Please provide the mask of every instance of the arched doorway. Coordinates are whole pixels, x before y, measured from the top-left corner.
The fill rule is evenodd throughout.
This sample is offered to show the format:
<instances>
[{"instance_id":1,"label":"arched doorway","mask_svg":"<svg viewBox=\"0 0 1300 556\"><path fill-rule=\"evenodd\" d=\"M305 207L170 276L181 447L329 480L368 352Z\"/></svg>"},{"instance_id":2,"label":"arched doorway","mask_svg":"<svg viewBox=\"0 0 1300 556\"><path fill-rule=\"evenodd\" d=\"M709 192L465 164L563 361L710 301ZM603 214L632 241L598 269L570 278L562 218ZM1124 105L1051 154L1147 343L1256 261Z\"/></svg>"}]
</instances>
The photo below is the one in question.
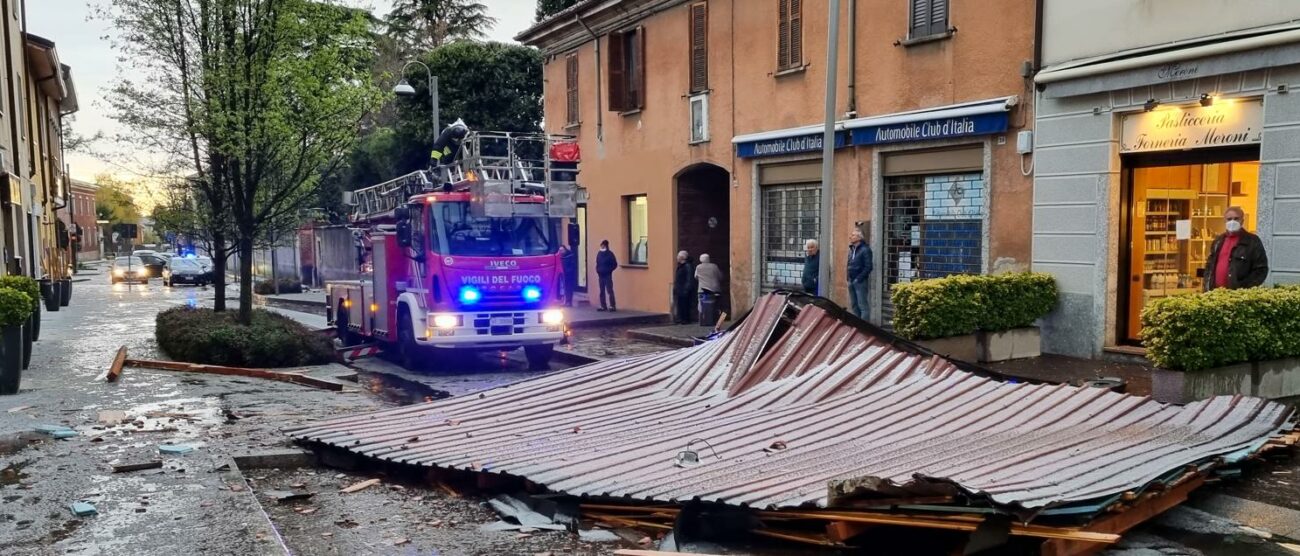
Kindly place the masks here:
<instances>
[{"instance_id":1,"label":"arched doorway","mask_svg":"<svg viewBox=\"0 0 1300 556\"><path fill-rule=\"evenodd\" d=\"M676 176L677 210L677 250L685 250L689 252L693 263L698 263L700 254L708 254L712 262L718 265L724 274L723 292L720 300L724 310L729 309L730 289L730 213L729 194L730 176L727 170L713 164L699 163L685 169Z\"/></svg>"}]
</instances>

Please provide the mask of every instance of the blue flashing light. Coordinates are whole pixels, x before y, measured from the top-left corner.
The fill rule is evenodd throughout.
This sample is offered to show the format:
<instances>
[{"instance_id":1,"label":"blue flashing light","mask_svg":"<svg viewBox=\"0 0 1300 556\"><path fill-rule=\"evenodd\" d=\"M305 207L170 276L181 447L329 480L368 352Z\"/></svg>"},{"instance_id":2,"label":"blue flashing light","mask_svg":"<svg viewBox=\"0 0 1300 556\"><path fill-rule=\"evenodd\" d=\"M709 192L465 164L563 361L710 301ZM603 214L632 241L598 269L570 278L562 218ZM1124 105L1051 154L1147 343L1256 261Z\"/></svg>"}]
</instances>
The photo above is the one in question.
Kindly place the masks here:
<instances>
[{"instance_id":1,"label":"blue flashing light","mask_svg":"<svg viewBox=\"0 0 1300 556\"><path fill-rule=\"evenodd\" d=\"M471 305L476 303L481 300L482 294L478 289L472 286L463 286L459 291L459 299L462 304Z\"/></svg>"},{"instance_id":2,"label":"blue flashing light","mask_svg":"<svg viewBox=\"0 0 1300 556\"><path fill-rule=\"evenodd\" d=\"M525 286L522 291L522 295L525 301L530 302L534 302L539 301L542 297L542 292L539 287L530 285L531 286Z\"/></svg>"}]
</instances>

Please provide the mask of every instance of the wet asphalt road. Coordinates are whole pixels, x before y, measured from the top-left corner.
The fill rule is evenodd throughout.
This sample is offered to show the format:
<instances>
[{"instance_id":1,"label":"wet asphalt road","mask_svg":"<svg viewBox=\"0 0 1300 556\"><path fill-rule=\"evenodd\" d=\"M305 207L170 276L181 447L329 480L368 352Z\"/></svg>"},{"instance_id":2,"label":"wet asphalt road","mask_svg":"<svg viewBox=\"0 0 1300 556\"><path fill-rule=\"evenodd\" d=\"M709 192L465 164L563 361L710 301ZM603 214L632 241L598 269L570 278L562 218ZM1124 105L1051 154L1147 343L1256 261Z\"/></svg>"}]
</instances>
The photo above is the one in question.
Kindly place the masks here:
<instances>
[{"instance_id":1,"label":"wet asphalt road","mask_svg":"<svg viewBox=\"0 0 1300 556\"><path fill-rule=\"evenodd\" d=\"M204 305L212 290L163 287L157 278L147 285L109 285L105 274L78 275L70 306L43 315L42 333L18 395L0 397L0 555L51 554L284 554L283 544L293 544L299 553L315 553L314 544L330 544L330 539L281 539L254 498L256 488L236 472L216 470L234 454L289 446L279 429L292 422L421 401L428 392L461 392L537 376L521 363L490 357L469 361L461 373L446 370L422 380L427 392L381 373L361 379L361 387L338 393L270 381L128 368L116 384L101 380L117 348L125 344L132 358L159 358L152 336L155 313L180 303ZM455 554L493 553L489 539L480 539L480 545L465 544L477 536L463 534L455 540L434 536L428 541ZM41 425L62 425L76 430L76 437L59 441L40 435L32 445L19 440ZM161 460L163 468L119 474L110 472L113 465ZM86 501L97 507L98 516L78 518L67 507L74 501ZM196 448L183 456L161 454L159 445L182 444ZM126 423L101 423L100 411L125 411ZM381 541L367 538L359 528L354 546L365 547ZM476 502L460 501L468 514ZM476 526L469 517L461 519L471 531ZM455 384L439 389L439 380Z\"/></svg>"}]
</instances>

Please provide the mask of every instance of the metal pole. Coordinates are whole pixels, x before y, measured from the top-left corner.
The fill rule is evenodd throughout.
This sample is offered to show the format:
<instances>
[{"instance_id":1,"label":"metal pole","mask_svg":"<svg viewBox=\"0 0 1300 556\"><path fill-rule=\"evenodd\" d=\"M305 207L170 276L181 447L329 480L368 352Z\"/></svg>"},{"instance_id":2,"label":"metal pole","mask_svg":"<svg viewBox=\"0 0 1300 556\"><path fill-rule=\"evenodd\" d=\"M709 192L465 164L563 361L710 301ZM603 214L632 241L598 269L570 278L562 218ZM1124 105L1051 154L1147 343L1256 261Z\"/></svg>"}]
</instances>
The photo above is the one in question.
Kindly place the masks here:
<instances>
[{"instance_id":1,"label":"metal pole","mask_svg":"<svg viewBox=\"0 0 1300 556\"><path fill-rule=\"evenodd\" d=\"M839 15L840 0L829 0L827 56L825 94L825 122L823 134L823 146L822 177L820 207L820 246L821 252L819 268L819 289L825 297L831 297L832 287L832 266L835 260L833 236L834 232L833 221L834 191L833 182L835 139L837 76L838 69Z\"/></svg>"},{"instance_id":2,"label":"metal pole","mask_svg":"<svg viewBox=\"0 0 1300 556\"><path fill-rule=\"evenodd\" d=\"M429 86L431 101L431 108L433 127L433 137L436 139L441 131L439 108L440 110L439 95L439 84L437 76L433 75L430 69L426 65L426 70L429 76Z\"/></svg>"},{"instance_id":3,"label":"metal pole","mask_svg":"<svg viewBox=\"0 0 1300 556\"><path fill-rule=\"evenodd\" d=\"M276 253L276 244L274 230L270 234L271 245L270 250L271 272L271 279L273 286L273 291L277 296L280 292L276 269L277 258Z\"/></svg>"}]
</instances>

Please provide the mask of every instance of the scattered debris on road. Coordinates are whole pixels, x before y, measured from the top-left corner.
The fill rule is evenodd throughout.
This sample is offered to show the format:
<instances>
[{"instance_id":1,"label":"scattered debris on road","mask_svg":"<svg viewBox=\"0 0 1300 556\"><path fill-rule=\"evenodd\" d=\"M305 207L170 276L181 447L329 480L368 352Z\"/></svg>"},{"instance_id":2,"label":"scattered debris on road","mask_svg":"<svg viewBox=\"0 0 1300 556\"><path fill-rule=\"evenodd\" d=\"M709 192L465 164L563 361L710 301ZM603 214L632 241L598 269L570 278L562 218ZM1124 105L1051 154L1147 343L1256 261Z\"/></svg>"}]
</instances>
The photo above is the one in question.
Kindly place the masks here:
<instances>
[{"instance_id":1,"label":"scattered debris on road","mask_svg":"<svg viewBox=\"0 0 1300 556\"><path fill-rule=\"evenodd\" d=\"M75 516L84 517L97 514L97 510L94 505L84 502L74 502L69 507L71 511Z\"/></svg>"},{"instance_id":2,"label":"scattered debris on road","mask_svg":"<svg viewBox=\"0 0 1300 556\"><path fill-rule=\"evenodd\" d=\"M158 460L148 462L128 464L114 465L112 469L112 473L122 473L161 468L163 466L163 462Z\"/></svg>"},{"instance_id":3,"label":"scattered debris on road","mask_svg":"<svg viewBox=\"0 0 1300 556\"><path fill-rule=\"evenodd\" d=\"M126 358L126 347L122 346L117 354L122 358L122 365L160 370L259 378L296 384L333 391L343 391L343 383L312 377L298 372L198 364L170 361L164 361ZM118 369L117 374L121 373L116 357L107 377L110 382L116 380L113 369Z\"/></svg>"},{"instance_id":4,"label":"scattered debris on road","mask_svg":"<svg viewBox=\"0 0 1300 556\"><path fill-rule=\"evenodd\" d=\"M117 351L104 380L108 382L116 382L123 372L127 356L127 348L124 344Z\"/></svg>"},{"instance_id":5,"label":"scattered debris on road","mask_svg":"<svg viewBox=\"0 0 1300 556\"><path fill-rule=\"evenodd\" d=\"M185 454L195 450L194 446L186 444L165 444L159 446L160 453L176 455Z\"/></svg>"},{"instance_id":6,"label":"scattered debris on road","mask_svg":"<svg viewBox=\"0 0 1300 556\"><path fill-rule=\"evenodd\" d=\"M342 489L338 492L345 494L348 494L357 492L378 484L382 481L376 478L377 479L369 479L352 485Z\"/></svg>"}]
</instances>

